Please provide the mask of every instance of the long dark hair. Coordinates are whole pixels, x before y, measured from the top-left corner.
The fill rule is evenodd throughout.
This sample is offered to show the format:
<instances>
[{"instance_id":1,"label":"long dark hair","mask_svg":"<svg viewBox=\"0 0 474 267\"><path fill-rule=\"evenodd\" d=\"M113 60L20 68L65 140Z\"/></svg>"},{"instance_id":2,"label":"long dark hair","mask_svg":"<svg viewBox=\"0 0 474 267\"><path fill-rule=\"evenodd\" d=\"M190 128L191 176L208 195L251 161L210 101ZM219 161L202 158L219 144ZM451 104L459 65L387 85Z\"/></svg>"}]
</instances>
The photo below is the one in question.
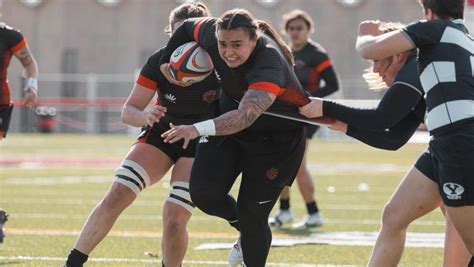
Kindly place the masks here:
<instances>
[{"instance_id":1,"label":"long dark hair","mask_svg":"<svg viewBox=\"0 0 474 267\"><path fill-rule=\"evenodd\" d=\"M164 32L171 35L172 30L171 28L174 23L190 18L211 16L211 13L208 8L204 3L200 2L193 3L186 3L182 4L171 11L169 17L169 25L165 26Z\"/></svg>"},{"instance_id":2,"label":"long dark hair","mask_svg":"<svg viewBox=\"0 0 474 267\"><path fill-rule=\"evenodd\" d=\"M276 42L284 54L284 55L292 66L294 63L294 59L290 49L285 43L281 37L269 24L264 21L254 19L250 12L244 9L233 9L224 13L219 19L217 23L216 32L222 29L227 30L234 30L239 28L246 32L251 39L256 37L259 31L268 35Z\"/></svg>"},{"instance_id":3,"label":"long dark hair","mask_svg":"<svg viewBox=\"0 0 474 267\"><path fill-rule=\"evenodd\" d=\"M419 0L420 4L422 5L426 12L429 8L434 13L441 19L451 19L449 18L458 19L463 19L464 11L465 0Z\"/></svg>"}]
</instances>

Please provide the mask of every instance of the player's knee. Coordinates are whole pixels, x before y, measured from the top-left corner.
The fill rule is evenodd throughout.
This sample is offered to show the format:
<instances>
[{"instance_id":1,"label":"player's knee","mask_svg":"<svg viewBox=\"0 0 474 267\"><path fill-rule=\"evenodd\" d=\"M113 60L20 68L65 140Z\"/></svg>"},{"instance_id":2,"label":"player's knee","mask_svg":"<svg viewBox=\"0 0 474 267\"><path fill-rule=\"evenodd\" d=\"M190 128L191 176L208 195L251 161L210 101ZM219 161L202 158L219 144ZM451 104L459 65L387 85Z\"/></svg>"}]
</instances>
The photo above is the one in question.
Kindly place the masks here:
<instances>
[{"instance_id":1,"label":"player's knee","mask_svg":"<svg viewBox=\"0 0 474 267\"><path fill-rule=\"evenodd\" d=\"M173 182L171 186L171 190L166 201L176 205L169 205L166 210L166 212L169 216L166 217L185 217L192 213L195 207L195 205L191 199L189 185L189 183L185 182ZM189 214L183 214L183 212L187 212Z\"/></svg>"},{"instance_id":2,"label":"player's knee","mask_svg":"<svg viewBox=\"0 0 474 267\"><path fill-rule=\"evenodd\" d=\"M144 168L139 164L133 161L129 160L124 160L122 165L116 169L114 182L120 184L124 186L130 190L136 195L137 195L148 186L150 185L150 181L149 176ZM116 188L122 188L121 186Z\"/></svg>"},{"instance_id":3,"label":"player's knee","mask_svg":"<svg viewBox=\"0 0 474 267\"><path fill-rule=\"evenodd\" d=\"M397 231L402 230L406 228L410 222L407 221L401 213L399 207L389 202L384 208L382 217L382 221L383 227L387 230Z\"/></svg>"},{"instance_id":4,"label":"player's knee","mask_svg":"<svg viewBox=\"0 0 474 267\"><path fill-rule=\"evenodd\" d=\"M207 213L215 205L220 201L220 193L216 191L218 190L213 190L212 188L196 187L191 186L190 191L190 195L193 203L202 210Z\"/></svg>"},{"instance_id":5,"label":"player's knee","mask_svg":"<svg viewBox=\"0 0 474 267\"><path fill-rule=\"evenodd\" d=\"M164 229L166 231L171 234L179 232L186 229L187 221L188 223L189 218L189 212L180 208L172 208L165 212L163 217ZM184 212L188 213L188 215L187 216L183 216L183 212Z\"/></svg>"}]
</instances>

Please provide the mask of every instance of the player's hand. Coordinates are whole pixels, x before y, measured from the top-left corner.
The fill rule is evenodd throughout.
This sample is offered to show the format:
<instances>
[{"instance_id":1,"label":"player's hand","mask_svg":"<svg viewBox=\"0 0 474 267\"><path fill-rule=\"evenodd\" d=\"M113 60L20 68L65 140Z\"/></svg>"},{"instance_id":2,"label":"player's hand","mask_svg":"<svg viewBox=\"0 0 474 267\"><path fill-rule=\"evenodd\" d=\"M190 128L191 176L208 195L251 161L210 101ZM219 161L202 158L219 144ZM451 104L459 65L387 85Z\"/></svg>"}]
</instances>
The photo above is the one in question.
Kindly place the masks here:
<instances>
[{"instance_id":1,"label":"player's hand","mask_svg":"<svg viewBox=\"0 0 474 267\"><path fill-rule=\"evenodd\" d=\"M182 139L184 139L183 149L186 149L188 146L190 141L198 137L199 137L199 133L196 128L192 125L188 125L174 126L171 122L170 124L170 129L161 135L162 138L164 138L164 142L167 143L174 143Z\"/></svg>"},{"instance_id":2,"label":"player's hand","mask_svg":"<svg viewBox=\"0 0 474 267\"><path fill-rule=\"evenodd\" d=\"M311 102L299 108L300 113L305 116L309 118L312 118L319 117L323 116L323 109L322 111L323 100L320 98L311 98Z\"/></svg>"},{"instance_id":3,"label":"player's hand","mask_svg":"<svg viewBox=\"0 0 474 267\"><path fill-rule=\"evenodd\" d=\"M365 20L367 21L362 21L359 26L358 36L363 36L367 35L376 36L382 34L383 32L379 30L380 25L380 21L378 20Z\"/></svg>"},{"instance_id":4,"label":"player's hand","mask_svg":"<svg viewBox=\"0 0 474 267\"><path fill-rule=\"evenodd\" d=\"M335 131L338 131L344 133L344 134L347 133L348 125L345 123L338 120L337 120L329 126L329 128Z\"/></svg>"},{"instance_id":5,"label":"player's hand","mask_svg":"<svg viewBox=\"0 0 474 267\"><path fill-rule=\"evenodd\" d=\"M37 89L33 87L26 87L24 88L25 94L24 101L24 105L29 108L34 108L36 105L38 96L37 93Z\"/></svg>"},{"instance_id":6,"label":"player's hand","mask_svg":"<svg viewBox=\"0 0 474 267\"><path fill-rule=\"evenodd\" d=\"M158 105L154 105L148 112L147 110L146 119L146 124L151 127L162 118L165 114L167 110L166 107L165 107Z\"/></svg>"},{"instance_id":7,"label":"player's hand","mask_svg":"<svg viewBox=\"0 0 474 267\"><path fill-rule=\"evenodd\" d=\"M188 82L180 81L176 80L171 73L170 66L170 64L169 63L165 63L161 65L160 66L160 70L168 81L172 84L173 84L177 85L181 87L185 87L189 86L193 84L192 82Z\"/></svg>"}]
</instances>

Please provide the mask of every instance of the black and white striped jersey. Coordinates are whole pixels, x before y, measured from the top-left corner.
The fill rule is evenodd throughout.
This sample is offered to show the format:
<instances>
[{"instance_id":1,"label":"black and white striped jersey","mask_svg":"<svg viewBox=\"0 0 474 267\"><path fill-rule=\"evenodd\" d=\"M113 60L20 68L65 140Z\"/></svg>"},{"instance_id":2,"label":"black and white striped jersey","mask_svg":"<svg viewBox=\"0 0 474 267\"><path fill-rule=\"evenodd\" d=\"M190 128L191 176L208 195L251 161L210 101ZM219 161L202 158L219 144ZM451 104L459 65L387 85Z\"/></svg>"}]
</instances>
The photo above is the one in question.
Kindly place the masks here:
<instances>
[{"instance_id":1,"label":"black and white striped jersey","mask_svg":"<svg viewBox=\"0 0 474 267\"><path fill-rule=\"evenodd\" d=\"M412 43L419 49L418 54L420 80L425 94L427 109L427 127L432 135L443 133L470 122L474 121L474 42L462 20L446 20L418 21L407 26L403 31Z\"/></svg>"}]
</instances>

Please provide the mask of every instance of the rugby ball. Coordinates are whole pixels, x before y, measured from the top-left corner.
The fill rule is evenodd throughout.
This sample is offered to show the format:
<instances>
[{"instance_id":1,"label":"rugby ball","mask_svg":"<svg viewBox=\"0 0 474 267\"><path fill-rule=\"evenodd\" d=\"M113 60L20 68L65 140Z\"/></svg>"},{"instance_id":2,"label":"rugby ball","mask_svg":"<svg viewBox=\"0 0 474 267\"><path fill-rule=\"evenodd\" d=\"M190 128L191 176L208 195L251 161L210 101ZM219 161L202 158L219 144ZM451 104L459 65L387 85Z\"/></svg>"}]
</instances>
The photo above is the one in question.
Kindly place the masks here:
<instances>
[{"instance_id":1,"label":"rugby ball","mask_svg":"<svg viewBox=\"0 0 474 267\"><path fill-rule=\"evenodd\" d=\"M191 83L195 83L204 80L212 71L214 67L211 59L208 53L195 42L188 42L175 49L171 56L170 61L170 67L171 73L176 80Z\"/></svg>"}]
</instances>

